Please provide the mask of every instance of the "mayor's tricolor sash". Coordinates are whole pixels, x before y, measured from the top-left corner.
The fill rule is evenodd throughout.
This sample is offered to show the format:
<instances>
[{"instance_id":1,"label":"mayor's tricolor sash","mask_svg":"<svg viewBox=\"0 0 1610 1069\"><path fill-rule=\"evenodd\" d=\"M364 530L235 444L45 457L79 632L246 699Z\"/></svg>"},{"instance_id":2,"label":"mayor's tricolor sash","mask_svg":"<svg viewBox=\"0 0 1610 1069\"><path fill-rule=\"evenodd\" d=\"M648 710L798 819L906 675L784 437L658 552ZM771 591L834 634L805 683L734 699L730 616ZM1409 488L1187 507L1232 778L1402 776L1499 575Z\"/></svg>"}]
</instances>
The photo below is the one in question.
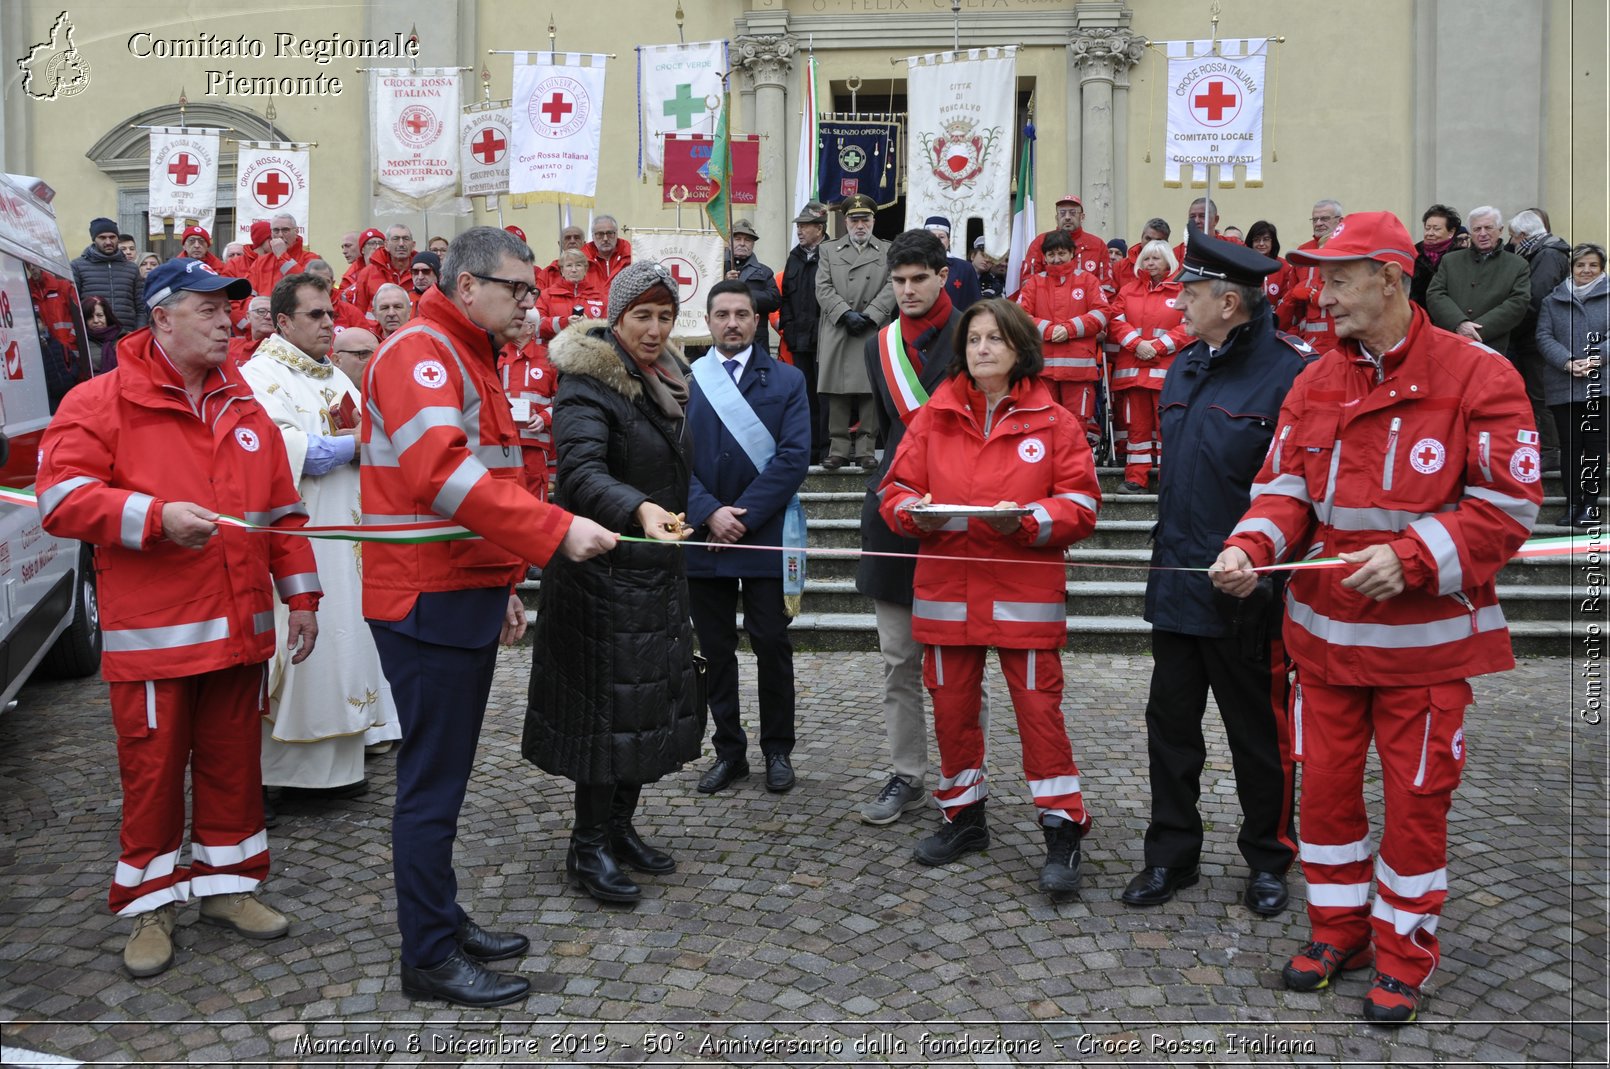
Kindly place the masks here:
<instances>
[{"instance_id":1,"label":"mayor's tricolor sash","mask_svg":"<svg viewBox=\"0 0 1610 1069\"><path fill-rule=\"evenodd\" d=\"M929 400L929 396L907 354L900 331L899 315L880 331L878 342L881 366L891 399L902 422L908 424L922 406Z\"/></svg>"},{"instance_id":2,"label":"mayor's tricolor sash","mask_svg":"<svg viewBox=\"0 0 1610 1069\"><path fill-rule=\"evenodd\" d=\"M755 413L713 350L691 364L694 378L726 428L738 443L758 472L764 470L776 454L777 442ZM803 593L805 578L806 519L797 492L787 505L784 517L782 558L785 596L797 597Z\"/></svg>"}]
</instances>

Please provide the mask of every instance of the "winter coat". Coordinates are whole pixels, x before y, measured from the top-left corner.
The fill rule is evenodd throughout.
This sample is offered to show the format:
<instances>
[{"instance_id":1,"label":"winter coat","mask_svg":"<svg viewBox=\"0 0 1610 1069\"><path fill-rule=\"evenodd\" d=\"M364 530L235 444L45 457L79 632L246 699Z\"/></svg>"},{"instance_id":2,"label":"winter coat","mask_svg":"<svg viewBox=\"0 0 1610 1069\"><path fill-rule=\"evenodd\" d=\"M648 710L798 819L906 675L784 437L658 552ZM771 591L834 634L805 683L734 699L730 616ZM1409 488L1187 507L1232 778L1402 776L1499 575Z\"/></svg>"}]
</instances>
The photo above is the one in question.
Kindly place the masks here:
<instances>
[{"instance_id":1,"label":"winter coat","mask_svg":"<svg viewBox=\"0 0 1610 1069\"><path fill-rule=\"evenodd\" d=\"M817 341L819 394L866 394L872 391L863 356L866 341L873 333L853 335L839 323L845 312L856 311L867 316L880 328L896 314L892 285L888 283L887 242L872 236L860 249L847 237L819 244L820 261L815 281L817 302L820 310Z\"/></svg>"},{"instance_id":2,"label":"winter coat","mask_svg":"<svg viewBox=\"0 0 1610 1069\"><path fill-rule=\"evenodd\" d=\"M557 555L544 570L522 752L528 760L552 774L588 784L653 782L699 756L705 729L705 708L697 693L684 550L671 544L623 543L609 553L578 563ZM691 447L685 418L670 420L644 391L643 373L599 321L571 325L550 347L550 357L562 376L554 405L554 434L558 458L555 498L567 508L616 531L641 536L635 511L647 499L676 514L687 511Z\"/></svg>"},{"instance_id":3,"label":"winter coat","mask_svg":"<svg viewBox=\"0 0 1610 1069\"><path fill-rule=\"evenodd\" d=\"M1443 256L1428 291L1427 310L1433 323L1444 330L1455 331L1465 321L1475 321L1481 328L1481 344L1507 355L1510 334L1522 323L1531 307L1531 287L1529 266L1523 257L1500 249L1486 259L1477 260L1477 250L1470 248L1450 252Z\"/></svg>"},{"instance_id":4,"label":"winter coat","mask_svg":"<svg viewBox=\"0 0 1610 1069\"><path fill-rule=\"evenodd\" d=\"M546 346L533 340L520 347L511 344L505 345L499 356L498 367L504 391L511 401L522 399L528 401L538 429L532 430L530 425L517 423L522 449L536 449L551 459L553 451L552 434L552 401L557 389L557 374L547 354Z\"/></svg>"},{"instance_id":5,"label":"winter coat","mask_svg":"<svg viewBox=\"0 0 1610 1069\"><path fill-rule=\"evenodd\" d=\"M348 298L367 318L370 322L374 322L373 309L375 295L382 286L389 284L398 285L410 294L410 302L414 303L414 296L412 292L411 265L404 267L401 272L395 270L386 246L382 245L372 252L348 293Z\"/></svg>"},{"instance_id":6,"label":"winter coat","mask_svg":"<svg viewBox=\"0 0 1610 1069\"><path fill-rule=\"evenodd\" d=\"M133 331L146 325L149 313L144 300L144 280L140 277L137 264L127 260L119 250L104 254L92 242L71 265L79 297L100 296L110 304L115 315L126 331Z\"/></svg>"},{"instance_id":7,"label":"winter coat","mask_svg":"<svg viewBox=\"0 0 1610 1069\"><path fill-rule=\"evenodd\" d=\"M1046 379L1092 383L1100 379L1100 353L1098 337L1107 329L1112 314L1099 279L1070 262L1046 267L1046 271L1024 280L1016 301L1034 321L1042 339ZM1051 342L1051 335L1058 325L1067 329L1067 340Z\"/></svg>"},{"instance_id":8,"label":"winter coat","mask_svg":"<svg viewBox=\"0 0 1610 1069\"><path fill-rule=\"evenodd\" d=\"M309 261L320 258L317 253L305 247L299 235L288 246L284 253L276 257L271 251L257 255L250 265L248 277L255 294L268 296L283 278L302 272Z\"/></svg>"},{"instance_id":9,"label":"winter coat","mask_svg":"<svg viewBox=\"0 0 1610 1069\"><path fill-rule=\"evenodd\" d=\"M1564 369L1567 362L1582 358L1590 348L1603 355L1610 332L1610 274L1601 273L1589 290L1586 298L1580 299L1574 295L1571 278L1567 277L1551 292L1540 310L1536 341L1543 363L1544 400L1547 405L1585 404L1589 399L1589 385L1598 385L1597 395L1603 397L1603 368L1597 375L1573 376ZM1590 341L1591 334L1597 334L1598 341Z\"/></svg>"},{"instance_id":10,"label":"winter coat","mask_svg":"<svg viewBox=\"0 0 1610 1069\"><path fill-rule=\"evenodd\" d=\"M599 288L598 277L590 273L579 282L573 283L557 277L551 286L542 290L536 306L540 317L539 335L543 342L550 341L577 319L601 319L605 317L607 302L607 292ZM583 310L578 318L575 309L579 307Z\"/></svg>"},{"instance_id":11,"label":"winter coat","mask_svg":"<svg viewBox=\"0 0 1610 1069\"><path fill-rule=\"evenodd\" d=\"M798 244L791 250L785 263L780 290L781 301L779 331L786 346L791 353L816 353L820 311L817 301L815 282L820 263L819 253L825 245L819 243L815 251L809 251ZM809 386L813 391L817 385L810 382Z\"/></svg>"},{"instance_id":12,"label":"winter coat","mask_svg":"<svg viewBox=\"0 0 1610 1069\"><path fill-rule=\"evenodd\" d=\"M739 280L747 285L755 302L759 325L757 332L757 341L766 348L771 349L771 340L766 324L771 313L780 309L782 300L775 272L752 254L737 268ZM725 264L725 270L730 271L734 269L733 258L728 254Z\"/></svg>"},{"instance_id":13,"label":"winter coat","mask_svg":"<svg viewBox=\"0 0 1610 1069\"><path fill-rule=\"evenodd\" d=\"M1119 291L1110 307L1111 319L1107 335L1120 347L1111 372L1112 389L1116 392L1128 389L1161 389L1176 353L1191 342L1191 336L1182 324L1182 313L1178 306L1182 285L1171 278L1154 284L1149 276L1141 272L1134 281ZM1151 360L1141 360L1135 351L1142 340L1151 340L1156 351Z\"/></svg>"},{"instance_id":14,"label":"winter coat","mask_svg":"<svg viewBox=\"0 0 1610 1069\"><path fill-rule=\"evenodd\" d=\"M1094 531L1101 497L1092 455L1079 419L1054 402L1046 385L1035 376L1018 382L989 415L984 395L964 373L955 375L916 413L880 488L880 512L888 526L920 541L912 616L913 638L926 644L1048 649L1066 645L1067 621L1063 549ZM922 534L907 509L927 495L936 503L987 506L1007 500L1032 509L1011 534L999 534L982 519L953 518L937 530ZM959 557L1022 562L975 565L952 559Z\"/></svg>"},{"instance_id":15,"label":"winter coat","mask_svg":"<svg viewBox=\"0 0 1610 1069\"><path fill-rule=\"evenodd\" d=\"M1509 354L1518 367L1522 360L1533 361L1538 356L1537 341L1538 321L1542 303L1569 273L1569 247L1562 239L1548 234L1544 241L1522 257L1528 261L1530 276L1530 302L1526 313L1518 327L1511 333Z\"/></svg>"},{"instance_id":16,"label":"winter coat","mask_svg":"<svg viewBox=\"0 0 1610 1069\"><path fill-rule=\"evenodd\" d=\"M315 609L320 589L312 549L304 538L221 527L200 551L184 548L164 537L160 503L182 500L270 527L300 527L308 520L294 483L282 435L231 364L209 371L200 405L194 408L180 376L146 330L121 341L116 370L85 382L68 394L43 435L36 489L41 522L49 533L94 544L104 651L101 675L110 682L180 678L268 660L275 652L274 595L296 610Z\"/></svg>"},{"instance_id":17,"label":"winter coat","mask_svg":"<svg viewBox=\"0 0 1610 1069\"><path fill-rule=\"evenodd\" d=\"M777 361L757 345L746 362L737 384L746 401L777 444L777 451L763 472L758 472L694 380L688 407L688 422L693 444L693 473L690 485L687 522L696 528L695 538L704 540L709 532L702 529L715 509L727 504L748 510L740 519L747 529L739 544L776 546L782 544L785 510L807 476L811 447L810 414L803 373ZM714 552L691 546L685 550L687 574L692 578L731 577L783 578L782 554L751 550ZM713 348L703 359L722 360L721 354Z\"/></svg>"},{"instance_id":18,"label":"winter coat","mask_svg":"<svg viewBox=\"0 0 1610 1069\"><path fill-rule=\"evenodd\" d=\"M1287 581L1284 642L1300 671L1332 686L1421 687L1509 669L1514 665L1507 625L1495 591L1495 578L1531 531L1541 503L1541 465L1531 407L1518 371L1490 349L1433 326L1425 312L1410 303L1413 318L1404 341L1383 355L1384 379L1377 383L1376 366L1348 339L1301 372L1282 405L1274 442L1253 485L1251 506L1225 543L1243 549L1254 566L1301 558L1334 556L1385 543L1402 562L1404 591L1378 602L1340 585L1355 568L1297 569Z\"/></svg>"},{"instance_id":19,"label":"winter coat","mask_svg":"<svg viewBox=\"0 0 1610 1069\"><path fill-rule=\"evenodd\" d=\"M632 246L628 240L621 238L617 242L612 252L606 257L600 251L594 242L589 241L582 248L589 261L589 277L593 279L596 286L606 295L615 276L624 268L633 262Z\"/></svg>"},{"instance_id":20,"label":"winter coat","mask_svg":"<svg viewBox=\"0 0 1610 1069\"><path fill-rule=\"evenodd\" d=\"M954 256L948 256L948 271L945 287L954 309L962 311L982 299L981 283L976 271L968 261Z\"/></svg>"},{"instance_id":21,"label":"winter coat","mask_svg":"<svg viewBox=\"0 0 1610 1069\"><path fill-rule=\"evenodd\" d=\"M1310 265L1292 265L1296 272L1295 281L1285 289L1276 308L1276 315L1279 328L1299 336L1320 354L1334 349L1338 342L1333 319L1320 304L1323 284L1318 268ZM1298 251L1320 248L1318 241L1312 239L1298 246Z\"/></svg>"},{"instance_id":22,"label":"winter coat","mask_svg":"<svg viewBox=\"0 0 1610 1069\"><path fill-rule=\"evenodd\" d=\"M878 491L908 427L900 418L883 371L879 347L881 331L870 335L863 347L864 373L869 376L884 457L868 480L861 516L861 548L866 551L917 554L917 540L891 530L880 513L881 500ZM912 604L915 564L914 559L862 556L857 565L856 590L871 598L903 606ZM955 309L944 327L931 337L919 336L911 341L924 357L919 379L930 397L943 385L953 359L953 336L961 315Z\"/></svg>"},{"instance_id":23,"label":"winter coat","mask_svg":"<svg viewBox=\"0 0 1610 1069\"><path fill-rule=\"evenodd\" d=\"M1251 485L1272 442L1281 405L1297 374L1317 354L1296 336L1277 332L1268 316L1261 315L1233 329L1218 352L1210 356L1206 342L1196 341L1179 354L1159 396L1159 433L1169 446L1168 460L1161 466L1157 524L1153 533L1152 565L1157 568L1206 568L1217 558L1229 533L1249 506ZM1205 572L1156 570L1147 574L1145 618L1159 629L1203 637L1221 637L1228 633L1230 619L1241 617L1243 601L1216 594Z\"/></svg>"},{"instance_id":24,"label":"winter coat","mask_svg":"<svg viewBox=\"0 0 1610 1069\"><path fill-rule=\"evenodd\" d=\"M1105 287L1111 283L1111 262L1105 242L1095 235L1082 229L1069 233L1074 245L1074 264L1080 269L1096 276ZM1042 250L1043 242L1048 232L1035 237L1025 255L1023 278L1042 272L1047 267Z\"/></svg>"}]
</instances>

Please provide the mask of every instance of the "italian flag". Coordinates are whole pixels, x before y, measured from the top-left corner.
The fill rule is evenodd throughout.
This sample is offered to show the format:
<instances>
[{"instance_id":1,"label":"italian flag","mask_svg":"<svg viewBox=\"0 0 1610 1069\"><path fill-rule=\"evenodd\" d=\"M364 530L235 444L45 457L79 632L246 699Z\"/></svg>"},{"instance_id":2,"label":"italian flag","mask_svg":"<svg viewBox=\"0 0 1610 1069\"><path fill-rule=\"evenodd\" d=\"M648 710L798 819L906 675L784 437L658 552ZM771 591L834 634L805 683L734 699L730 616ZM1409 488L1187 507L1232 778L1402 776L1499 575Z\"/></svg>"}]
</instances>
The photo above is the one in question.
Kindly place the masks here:
<instances>
[{"instance_id":1,"label":"italian flag","mask_svg":"<svg viewBox=\"0 0 1610 1069\"><path fill-rule=\"evenodd\" d=\"M1025 125L1018 169L1008 268L1005 287L1007 295L1014 295L1021 287L1024 264L1028 249L1035 236L1034 178L1035 170L1034 160L1035 128L1032 123Z\"/></svg>"},{"instance_id":2,"label":"italian flag","mask_svg":"<svg viewBox=\"0 0 1610 1069\"><path fill-rule=\"evenodd\" d=\"M795 180L795 214L802 212L806 205L817 197L820 175L819 143L819 108L817 74L817 61L812 57L807 60L803 80L802 107L799 148Z\"/></svg>"}]
</instances>

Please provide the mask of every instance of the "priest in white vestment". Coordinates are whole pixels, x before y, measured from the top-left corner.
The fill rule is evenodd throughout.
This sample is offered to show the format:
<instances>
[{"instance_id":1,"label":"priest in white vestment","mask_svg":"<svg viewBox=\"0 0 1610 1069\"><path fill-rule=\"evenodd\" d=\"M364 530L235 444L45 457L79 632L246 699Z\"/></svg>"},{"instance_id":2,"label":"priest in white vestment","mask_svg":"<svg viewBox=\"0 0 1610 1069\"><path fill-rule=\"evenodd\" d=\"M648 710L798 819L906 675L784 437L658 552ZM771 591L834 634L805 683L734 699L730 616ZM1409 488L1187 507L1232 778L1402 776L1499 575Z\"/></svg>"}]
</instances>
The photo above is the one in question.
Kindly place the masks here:
<instances>
[{"instance_id":1,"label":"priest in white vestment","mask_svg":"<svg viewBox=\"0 0 1610 1069\"><path fill-rule=\"evenodd\" d=\"M319 539L312 542L324 595L320 608L320 641L311 657L292 666L282 638L268 676L269 702L263 733L262 769L264 785L321 791L336 795L360 793L363 787L365 747L401 738L395 705L361 609L361 543ZM331 298L325 280L309 275L292 275L277 284L270 302L277 333L265 339L241 371L256 397L282 431L292 471L314 526L360 523L356 430L360 403L358 388L328 359L334 328Z\"/></svg>"}]
</instances>

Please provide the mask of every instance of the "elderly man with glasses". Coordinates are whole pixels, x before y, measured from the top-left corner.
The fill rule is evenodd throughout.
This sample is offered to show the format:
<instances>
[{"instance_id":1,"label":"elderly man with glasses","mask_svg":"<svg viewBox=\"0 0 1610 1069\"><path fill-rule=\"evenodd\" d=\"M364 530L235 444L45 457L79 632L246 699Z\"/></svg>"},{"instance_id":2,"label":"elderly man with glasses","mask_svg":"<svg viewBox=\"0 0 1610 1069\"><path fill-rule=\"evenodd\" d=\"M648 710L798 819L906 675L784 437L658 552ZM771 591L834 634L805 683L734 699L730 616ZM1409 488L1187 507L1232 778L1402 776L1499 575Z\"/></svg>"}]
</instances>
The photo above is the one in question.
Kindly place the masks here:
<instances>
[{"instance_id":1,"label":"elderly man with glasses","mask_svg":"<svg viewBox=\"0 0 1610 1069\"><path fill-rule=\"evenodd\" d=\"M614 278L621 270L632 263L632 248L629 241L621 238L619 224L612 215L600 215L595 217L592 226L592 240L582 248L589 260L589 273L595 277L599 288L606 293Z\"/></svg>"},{"instance_id":2,"label":"elderly man with glasses","mask_svg":"<svg viewBox=\"0 0 1610 1069\"><path fill-rule=\"evenodd\" d=\"M1276 311L1278 324L1281 329L1299 336L1318 353L1325 353L1339 344L1334 321L1321 299L1324 283L1317 268L1311 265L1299 265L1299 279L1283 296ZM1316 201L1311 214L1313 239L1298 246L1297 252L1322 248L1342 221L1344 212L1341 204L1332 198Z\"/></svg>"}]
</instances>

